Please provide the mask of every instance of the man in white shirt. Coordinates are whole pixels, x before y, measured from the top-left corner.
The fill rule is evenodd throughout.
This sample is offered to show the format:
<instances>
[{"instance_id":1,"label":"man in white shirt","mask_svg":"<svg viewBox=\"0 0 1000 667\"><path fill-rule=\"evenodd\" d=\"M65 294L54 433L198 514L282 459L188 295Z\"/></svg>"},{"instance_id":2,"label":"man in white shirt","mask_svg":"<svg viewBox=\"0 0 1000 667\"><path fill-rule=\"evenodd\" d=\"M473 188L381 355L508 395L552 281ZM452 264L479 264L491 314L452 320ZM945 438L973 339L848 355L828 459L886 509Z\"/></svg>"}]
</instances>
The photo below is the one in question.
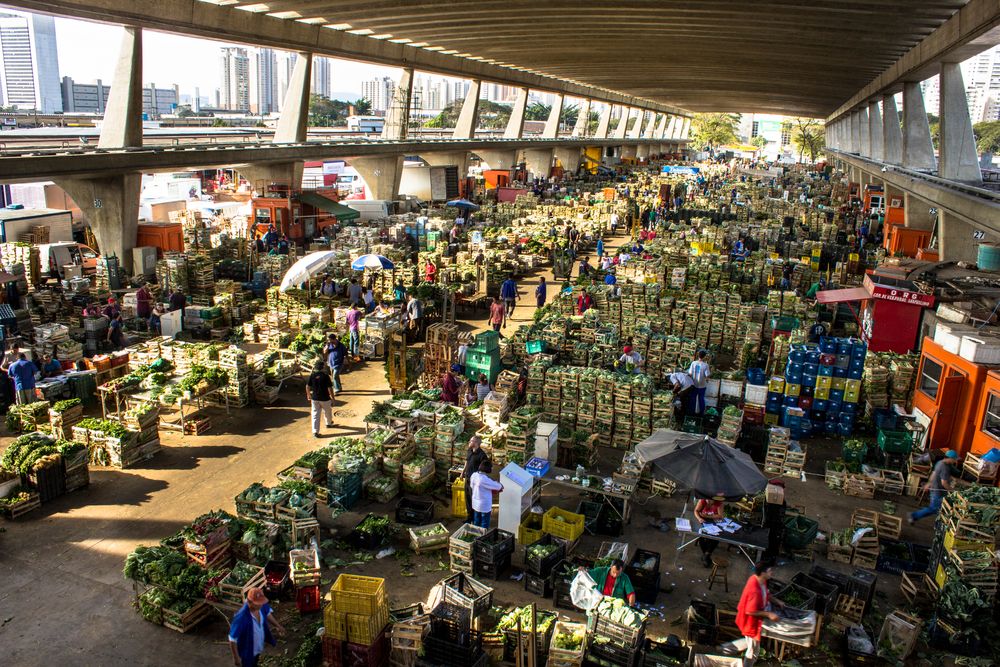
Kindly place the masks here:
<instances>
[{"instance_id":1,"label":"man in white shirt","mask_svg":"<svg viewBox=\"0 0 1000 667\"><path fill-rule=\"evenodd\" d=\"M678 425L682 422L686 413L694 387L694 383L690 375L685 372L676 372L669 375L668 380L673 389L673 400L675 419Z\"/></svg>"},{"instance_id":2,"label":"man in white shirt","mask_svg":"<svg viewBox=\"0 0 1000 667\"><path fill-rule=\"evenodd\" d=\"M710 368L708 364L705 360L707 353L703 350L699 350L695 359L689 367L688 372L693 382L694 390L692 404L695 414L700 415L704 413L705 409L705 398L707 386L707 382L710 377Z\"/></svg>"},{"instance_id":3,"label":"man in white shirt","mask_svg":"<svg viewBox=\"0 0 1000 667\"><path fill-rule=\"evenodd\" d=\"M640 374L642 373L643 358L639 352L635 350L630 346L626 345L623 349L623 353L619 360L620 365L624 368L627 373Z\"/></svg>"},{"instance_id":4,"label":"man in white shirt","mask_svg":"<svg viewBox=\"0 0 1000 667\"><path fill-rule=\"evenodd\" d=\"M491 479L488 475L493 466L487 459L480 464L478 471L472 474L469 484L472 495L473 525L489 530L493 499L493 492L503 492L503 485Z\"/></svg>"}]
</instances>

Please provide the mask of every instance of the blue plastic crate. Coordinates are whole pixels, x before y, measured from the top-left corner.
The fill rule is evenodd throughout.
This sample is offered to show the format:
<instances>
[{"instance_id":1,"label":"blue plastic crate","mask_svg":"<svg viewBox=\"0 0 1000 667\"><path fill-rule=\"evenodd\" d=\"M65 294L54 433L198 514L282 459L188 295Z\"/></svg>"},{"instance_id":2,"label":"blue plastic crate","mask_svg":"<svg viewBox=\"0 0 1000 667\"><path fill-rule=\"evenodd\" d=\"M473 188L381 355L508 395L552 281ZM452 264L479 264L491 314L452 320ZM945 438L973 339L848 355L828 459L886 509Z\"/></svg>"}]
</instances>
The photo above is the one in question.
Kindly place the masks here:
<instances>
[{"instance_id":1,"label":"blue plastic crate","mask_svg":"<svg viewBox=\"0 0 1000 667\"><path fill-rule=\"evenodd\" d=\"M834 374L834 367L830 365L820 365L818 369L818 375L825 377L832 377Z\"/></svg>"},{"instance_id":2,"label":"blue plastic crate","mask_svg":"<svg viewBox=\"0 0 1000 667\"><path fill-rule=\"evenodd\" d=\"M830 393L829 400L834 401L843 402L844 396L844 390L832 389L831 388Z\"/></svg>"},{"instance_id":3,"label":"blue plastic crate","mask_svg":"<svg viewBox=\"0 0 1000 667\"><path fill-rule=\"evenodd\" d=\"M838 432L840 425L838 422L833 421L829 421L824 424L824 429L827 434L835 434Z\"/></svg>"},{"instance_id":4,"label":"blue plastic crate","mask_svg":"<svg viewBox=\"0 0 1000 667\"><path fill-rule=\"evenodd\" d=\"M840 422L837 429L836 434L842 437L848 437L852 435L853 431L853 425L846 425Z\"/></svg>"},{"instance_id":5,"label":"blue plastic crate","mask_svg":"<svg viewBox=\"0 0 1000 667\"><path fill-rule=\"evenodd\" d=\"M824 399L815 399L813 402L813 410L824 411L828 410L828 401Z\"/></svg>"},{"instance_id":6,"label":"blue plastic crate","mask_svg":"<svg viewBox=\"0 0 1000 667\"><path fill-rule=\"evenodd\" d=\"M800 393L800 397L805 397L810 398L814 396L815 390L815 386L802 385Z\"/></svg>"},{"instance_id":7,"label":"blue plastic crate","mask_svg":"<svg viewBox=\"0 0 1000 667\"><path fill-rule=\"evenodd\" d=\"M825 421L826 416L825 412L818 410L814 409L810 411L810 420L813 422L821 422Z\"/></svg>"},{"instance_id":8,"label":"blue plastic crate","mask_svg":"<svg viewBox=\"0 0 1000 667\"><path fill-rule=\"evenodd\" d=\"M798 407L798 396L785 396L784 401L784 405L788 407Z\"/></svg>"},{"instance_id":9,"label":"blue plastic crate","mask_svg":"<svg viewBox=\"0 0 1000 667\"><path fill-rule=\"evenodd\" d=\"M838 354L851 354L852 350L852 344L849 339L838 339Z\"/></svg>"},{"instance_id":10,"label":"blue plastic crate","mask_svg":"<svg viewBox=\"0 0 1000 667\"><path fill-rule=\"evenodd\" d=\"M848 371L846 367L839 367L835 366L833 372L833 377L842 378L848 378Z\"/></svg>"},{"instance_id":11,"label":"blue plastic crate","mask_svg":"<svg viewBox=\"0 0 1000 667\"><path fill-rule=\"evenodd\" d=\"M808 362L803 365L803 375L812 375L814 376L818 374L819 364L818 366L818 362Z\"/></svg>"},{"instance_id":12,"label":"blue plastic crate","mask_svg":"<svg viewBox=\"0 0 1000 667\"><path fill-rule=\"evenodd\" d=\"M863 368L859 368L855 369L853 368L847 371L847 375L848 379L857 379L859 380L863 378Z\"/></svg>"},{"instance_id":13,"label":"blue plastic crate","mask_svg":"<svg viewBox=\"0 0 1000 667\"><path fill-rule=\"evenodd\" d=\"M811 364L818 364L821 354L818 349L807 352L806 357L806 363Z\"/></svg>"},{"instance_id":14,"label":"blue plastic crate","mask_svg":"<svg viewBox=\"0 0 1000 667\"><path fill-rule=\"evenodd\" d=\"M848 425L853 427L855 421L855 415L851 413L844 412L840 412L838 416L840 423Z\"/></svg>"},{"instance_id":15,"label":"blue plastic crate","mask_svg":"<svg viewBox=\"0 0 1000 667\"><path fill-rule=\"evenodd\" d=\"M836 338L826 336L822 336L819 343L820 351L825 354L835 354L837 351L837 342Z\"/></svg>"},{"instance_id":16,"label":"blue plastic crate","mask_svg":"<svg viewBox=\"0 0 1000 667\"><path fill-rule=\"evenodd\" d=\"M857 414L859 403L843 403L841 408L841 412L851 414Z\"/></svg>"},{"instance_id":17,"label":"blue plastic crate","mask_svg":"<svg viewBox=\"0 0 1000 667\"><path fill-rule=\"evenodd\" d=\"M791 372L786 372L785 378L786 382L786 386L789 384L801 384L802 380L802 376L801 372L789 373Z\"/></svg>"},{"instance_id":18,"label":"blue plastic crate","mask_svg":"<svg viewBox=\"0 0 1000 667\"><path fill-rule=\"evenodd\" d=\"M780 403L774 404L768 403L765 407L765 412L769 414L780 414Z\"/></svg>"},{"instance_id":19,"label":"blue plastic crate","mask_svg":"<svg viewBox=\"0 0 1000 667\"><path fill-rule=\"evenodd\" d=\"M832 412L840 413L842 410L842 405L843 405L841 401L833 400L827 400L827 409Z\"/></svg>"},{"instance_id":20,"label":"blue plastic crate","mask_svg":"<svg viewBox=\"0 0 1000 667\"><path fill-rule=\"evenodd\" d=\"M760 368L748 368L746 374L748 383L754 385L762 385L767 384L765 376L764 370Z\"/></svg>"},{"instance_id":21,"label":"blue plastic crate","mask_svg":"<svg viewBox=\"0 0 1000 667\"><path fill-rule=\"evenodd\" d=\"M803 363L789 361L786 367L786 382L787 380L787 374L799 374L801 375L804 371L804 367Z\"/></svg>"},{"instance_id":22,"label":"blue plastic crate","mask_svg":"<svg viewBox=\"0 0 1000 667\"><path fill-rule=\"evenodd\" d=\"M524 467L525 471L535 477L542 477L547 473L550 468L550 463L548 460L537 457L532 457Z\"/></svg>"},{"instance_id":23,"label":"blue plastic crate","mask_svg":"<svg viewBox=\"0 0 1000 667\"><path fill-rule=\"evenodd\" d=\"M806 386L815 387L817 375L813 374L803 374L801 383L804 387Z\"/></svg>"},{"instance_id":24,"label":"blue plastic crate","mask_svg":"<svg viewBox=\"0 0 1000 667\"><path fill-rule=\"evenodd\" d=\"M779 392L775 392L769 391L767 394L767 402L775 401L780 402L783 398L783 394Z\"/></svg>"}]
</instances>

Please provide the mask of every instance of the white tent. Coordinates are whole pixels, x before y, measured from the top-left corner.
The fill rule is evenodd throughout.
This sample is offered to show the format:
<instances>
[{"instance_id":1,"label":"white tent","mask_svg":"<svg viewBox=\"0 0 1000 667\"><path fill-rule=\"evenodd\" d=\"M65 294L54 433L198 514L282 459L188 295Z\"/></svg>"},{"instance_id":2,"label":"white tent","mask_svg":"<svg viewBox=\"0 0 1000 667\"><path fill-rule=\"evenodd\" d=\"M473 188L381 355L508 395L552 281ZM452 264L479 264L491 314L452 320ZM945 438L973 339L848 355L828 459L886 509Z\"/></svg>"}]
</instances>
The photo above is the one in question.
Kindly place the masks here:
<instances>
[{"instance_id":1,"label":"white tent","mask_svg":"<svg viewBox=\"0 0 1000 667\"><path fill-rule=\"evenodd\" d=\"M290 267L283 278L280 287L280 291L284 292L308 281L314 276L324 271L337 256L336 251L318 251L306 255Z\"/></svg>"}]
</instances>

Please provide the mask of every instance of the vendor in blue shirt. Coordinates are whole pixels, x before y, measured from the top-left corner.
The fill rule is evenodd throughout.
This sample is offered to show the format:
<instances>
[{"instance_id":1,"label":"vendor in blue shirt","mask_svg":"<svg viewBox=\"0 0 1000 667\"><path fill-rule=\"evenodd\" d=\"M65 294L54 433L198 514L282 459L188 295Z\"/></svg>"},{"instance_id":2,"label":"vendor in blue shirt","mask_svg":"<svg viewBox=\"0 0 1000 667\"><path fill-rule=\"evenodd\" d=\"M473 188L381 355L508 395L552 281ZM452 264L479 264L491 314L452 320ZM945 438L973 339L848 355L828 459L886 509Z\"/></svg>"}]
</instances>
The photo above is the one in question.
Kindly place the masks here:
<instances>
[{"instance_id":1,"label":"vendor in blue shirt","mask_svg":"<svg viewBox=\"0 0 1000 667\"><path fill-rule=\"evenodd\" d=\"M271 625L279 636L283 636L285 632L284 627L272 616L273 612L261 587L255 587L248 592L246 602L232 620L229 633L229 640L234 663L238 667L256 667L263 652L265 642L276 647L276 641L271 632Z\"/></svg>"},{"instance_id":2,"label":"vendor in blue shirt","mask_svg":"<svg viewBox=\"0 0 1000 667\"><path fill-rule=\"evenodd\" d=\"M614 273L609 272L604 279L604 283L607 285L616 285L617 279Z\"/></svg>"},{"instance_id":3,"label":"vendor in blue shirt","mask_svg":"<svg viewBox=\"0 0 1000 667\"><path fill-rule=\"evenodd\" d=\"M22 352L17 355L17 361L9 365L7 370L8 376L12 379L16 393L16 403L20 405L25 405L34 402L35 384L35 379L34 375L37 369L34 363L26 358L26 354Z\"/></svg>"},{"instance_id":4,"label":"vendor in blue shirt","mask_svg":"<svg viewBox=\"0 0 1000 667\"><path fill-rule=\"evenodd\" d=\"M62 375L63 372L61 363L52 354L48 354L43 357L43 363L41 371L44 378L48 378Z\"/></svg>"}]
</instances>

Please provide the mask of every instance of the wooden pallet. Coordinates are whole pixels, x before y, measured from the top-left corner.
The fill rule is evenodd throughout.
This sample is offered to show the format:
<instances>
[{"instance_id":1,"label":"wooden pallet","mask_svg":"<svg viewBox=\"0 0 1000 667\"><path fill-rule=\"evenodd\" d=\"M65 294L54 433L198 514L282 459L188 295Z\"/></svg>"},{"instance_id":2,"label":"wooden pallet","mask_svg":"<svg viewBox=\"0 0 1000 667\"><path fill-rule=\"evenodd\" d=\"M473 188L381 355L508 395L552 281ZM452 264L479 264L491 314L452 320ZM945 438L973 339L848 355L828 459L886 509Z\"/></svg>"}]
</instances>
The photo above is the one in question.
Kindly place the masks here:
<instances>
[{"instance_id":1,"label":"wooden pallet","mask_svg":"<svg viewBox=\"0 0 1000 667\"><path fill-rule=\"evenodd\" d=\"M863 617L866 603L863 599L852 597L844 594L840 594L835 605L833 612L830 616L830 623L835 626L844 629L860 624Z\"/></svg>"}]
</instances>

